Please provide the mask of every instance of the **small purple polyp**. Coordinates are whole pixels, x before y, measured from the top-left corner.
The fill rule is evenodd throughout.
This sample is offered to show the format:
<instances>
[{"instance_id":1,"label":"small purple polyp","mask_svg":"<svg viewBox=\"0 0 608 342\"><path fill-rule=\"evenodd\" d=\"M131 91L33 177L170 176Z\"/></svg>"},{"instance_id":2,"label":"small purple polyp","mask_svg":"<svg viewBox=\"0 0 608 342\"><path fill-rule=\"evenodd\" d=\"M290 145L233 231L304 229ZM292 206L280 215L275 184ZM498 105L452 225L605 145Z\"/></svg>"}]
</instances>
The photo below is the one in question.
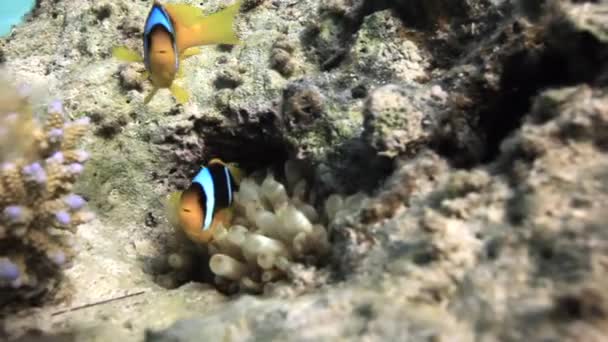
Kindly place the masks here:
<instances>
[{"instance_id":1,"label":"small purple polyp","mask_svg":"<svg viewBox=\"0 0 608 342\"><path fill-rule=\"evenodd\" d=\"M59 223L63 225L67 225L71 222L71 218L68 212L64 211L60 211L55 214L55 217Z\"/></svg>"},{"instance_id":2,"label":"small purple polyp","mask_svg":"<svg viewBox=\"0 0 608 342\"><path fill-rule=\"evenodd\" d=\"M60 141L63 136L63 130L59 128L52 128L48 133L49 140L53 143L56 143Z\"/></svg>"},{"instance_id":3,"label":"small purple polyp","mask_svg":"<svg viewBox=\"0 0 608 342\"><path fill-rule=\"evenodd\" d=\"M76 157L78 161L82 163L88 160L90 156L89 153L83 150L79 150L77 151L76 152Z\"/></svg>"},{"instance_id":4,"label":"small purple polyp","mask_svg":"<svg viewBox=\"0 0 608 342\"><path fill-rule=\"evenodd\" d=\"M36 162L26 166L23 168L23 172L26 177L26 179L33 181L39 184L45 184L47 179L45 170L42 167L39 162Z\"/></svg>"},{"instance_id":5,"label":"small purple polyp","mask_svg":"<svg viewBox=\"0 0 608 342\"><path fill-rule=\"evenodd\" d=\"M13 281L20 277L20 271L17 265L10 261L9 259L5 258L1 258L0 261L0 279L7 281Z\"/></svg>"},{"instance_id":6,"label":"small purple polyp","mask_svg":"<svg viewBox=\"0 0 608 342\"><path fill-rule=\"evenodd\" d=\"M62 152L55 152L55 153L48 158L47 157L47 162L51 162L62 163L64 162L64 156Z\"/></svg>"},{"instance_id":7,"label":"small purple polyp","mask_svg":"<svg viewBox=\"0 0 608 342\"><path fill-rule=\"evenodd\" d=\"M68 173L72 174L73 175L78 175L82 173L84 169L83 165L78 163L73 163L69 165L68 166Z\"/></svg>"},{"instance_id":8,"label":"small purple polyp","mask_svg":"<svg viewBox=\"0 0 608 342\"><path fill-rule=\"evenodd\" d=\"M11 205L6 207L3 212L4 216L10 221L19 221L22 217L24 212L23 207L15 205Z\"/></svg>"},{"instance_id":9,"label":"small purple polyp","mask_svg":"<svg viewBox=\"0 0 608 342\"><path fill-rule=\"evenodd\" d=\"M78 119L74 121L73 120L73 124L80 125L89 125L90 123L90 118L88 117L83 117Z\"/></svg>"},{"instance_id":10,"label":"small purple polyp","mask_svg":"<svg viewBox=\"0 0 608 342\"><path fill-rule=\"evenodd\" d=\"M64 265L67 259L65 253L61 252L62 251L58 251L50 254L50 258L52 262L56 264L58 266L60 266Z\"/></svg>"},{"instance_id":11,"label":"small purple polyp","mask_svg":"<svg viewBox=\"0 0 608 342\"><path fill-rule=\"evenodd\" d=\"M59 114L63 114L63 106L61 101L59 100L53 100L48 106L48 112L51 113Z\"/></svg>"},{"instance_id":12,"label":"small purple polyp","mask_svg":"<svg viewBox=\"0 0 608 342\"><path fill-rule=\"evenodd\" d=\"M86 203L86 202L82 197L75 194L69 194L64 198L64 202L73 210L77 210L82 208Z\"/></svg>"},{"instance_id":13,"label":"small purple polyp","mask_svg":"<svg viewBox=\"0 0 608 342\"><path fill-rule=\"evenodd\" d=\"M42 170L42 166L38 162L34 162L34 163L27 165L23 168L23 172L27 175L31 175Z\"/></svg>"}]
</instances>

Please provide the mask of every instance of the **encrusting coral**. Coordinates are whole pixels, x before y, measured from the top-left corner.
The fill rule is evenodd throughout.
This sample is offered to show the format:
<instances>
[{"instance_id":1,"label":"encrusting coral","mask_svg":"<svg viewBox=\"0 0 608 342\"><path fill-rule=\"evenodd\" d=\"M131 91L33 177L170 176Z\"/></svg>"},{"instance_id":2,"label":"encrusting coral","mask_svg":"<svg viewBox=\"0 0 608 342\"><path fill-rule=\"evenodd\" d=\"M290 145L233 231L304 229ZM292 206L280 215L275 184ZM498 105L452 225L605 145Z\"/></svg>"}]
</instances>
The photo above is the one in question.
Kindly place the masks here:
<instances>
[{"instance_id":1,"label":"encrusting coral","mask_svg":"<svg viewBox=\"0 0 608 342\"><path fill-rule=\"evenodd\" d=\"M93 214L84 209L86 202L82 197L71 192L74 183L83 170L83 164L89 157L85 151L77 149L77 145L88 129L89 123L86 118L67 122L61 101L54 101L49 106L44 123L39 123L29 102L27 86L16 90L3 80L0 100L0 307L7 307L8 303L35 303L46 294L55 289L60 278L62 266L66 266L71 254L65 231L74 231L77 226L92 219Z\"/></svg>"},{"instance_id":2,"label":"encrusting coral","mask_svg":"<svg viewBox=\"0 0 608 342\"><path fill-rule=\"evenodd\" d=\"M280 183L270 171L266 175L254 174L243 179L234 195L234 217L230 227L221 227L215 231L212 241L208 245L209 267L215 278L215 283L219 288L229 292L243 291L255 293L267 292L267 284L283 280L295 280L306 266L322 266L331 252L331 247L328 237L328 228L335 219L341 217L344 208L348 207L350 213L353 205L361 205L366 197L360 194L354 195L345 199L339 195L331 195L326 202L322 213L309 203L314 203L314 197L296 162L288 161L285 165L285 174L286 184ZM186 250L169 255L168 263L171 267L178 270L192 264Z\"/></svg>"}]
</instances>

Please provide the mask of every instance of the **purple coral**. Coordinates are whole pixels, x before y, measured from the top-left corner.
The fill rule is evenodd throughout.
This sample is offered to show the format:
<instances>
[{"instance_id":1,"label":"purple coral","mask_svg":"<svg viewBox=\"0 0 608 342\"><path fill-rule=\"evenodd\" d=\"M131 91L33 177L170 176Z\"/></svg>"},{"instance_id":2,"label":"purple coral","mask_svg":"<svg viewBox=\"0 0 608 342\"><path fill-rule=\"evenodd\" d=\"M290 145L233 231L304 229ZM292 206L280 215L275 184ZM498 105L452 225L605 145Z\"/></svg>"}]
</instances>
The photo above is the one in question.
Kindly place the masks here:
<instances>
[{"instance_id":1,"label":"purple coral","mask_svg":"<svg viewBox=\"0 0 608 342\"><path fill-rule=\"evenodd\" d=\"M48 133L48 137L50 142L52 143L56 143L60 142L62 137L63 137L63 129L57 128L52 128Z\"/></svg>"},{"instance_id":2,"label":"purple coral","mask_svg":"<svg viewBox=\"0 0 608 342\"><path fill-rule=\"evenodd\" d=\"M61 210L63 211L58 211L55 215L56 220L62 225L67 225L71 222L71 218L68 212Z\"/></svg>"},{"instance_id":3,"label":"purple coral","mask_svg":"<svg viewBox=\"0 0 608 342\"><path fill-rule=\"evenodd\" d=\"M63 163L64 161L64 157L63 153L58 151L58 152L53 153L50 157L46 159L47 162L52 163Z\"/></svg>"},{"instance_id":4,"label":"purple coral","mask_svg":"<svg viewBox=\"0 0 608 342\"><path fill-rule=\"evenodd\" d=\"M23 207L21 206L15 205L11 205L6 207L3 211L3 213L6 218L9 222L15 223L21 221L24 217L25 212Z\"/></svg>"},{"instance_id":5,"label":"purple coral","mask_svg":"<svg viewBox=\"0 0 608 342\"><path fill-rule=\"evenodd\" d=\"M88 117L83 117L74 121L73 124L78 125L85 125L85 126L90 124L90 118Z\"/></svg>"},{"instance_id":6,"label":"purple coral","mask_svg":"<svg viewBox=\"0 0 608 342\"><path fill-rule=\"evenodd\" d=\"M60 266L64 265L67 259L65 253L64 253L61 251L57 251L55 252L54 252L49 255L50 260L58 266Z\"/></svg>"},{"instance_id":7,"label":"purple coral","mask_svg":"<svg viewBox=\"0 0 608 342\"><path fill-rule=\"evenodd\" d=\"M76 154L76 159L81 163L82 163L88 160L90 156L89 153L83 150L78 150L74 153Z\"/></svg>"},{"instance_id":8,"label":"purple coral","mask_svg":"<svg viewBox=\"0 0 608 342\"><path fill-rule=\"evenodd\" d=\"M20 274L20 271L17 265L6 258L1 258L0 261L0 279L6 281L14 281L19 278Z\"/></svg>"},{"instance_id":9,"label":"purple coral","mask_svg":"<svg viewBox=\"0 0 608 342\"><path fill-rule=\"evenodd\" d=\"M78 175L82 173L84 169L83 165L79 163L73 163L67 166L67 172L72 175Z\"/></svg>"},{"instance_id":10,"label":"purple coral","mask_svg":"<svg viewBox=\"0 0 608 342\"><path fill-rule=\"evenodd\" d=\"M35 182L39 184L44 184L47 179L46 173L40 163L36 162L25 166L22 171L24 175L27 180Z\"/></svg>"},{"instance_id":11,"label":"purple coral","mask_svg":"<svg viewBox=\"0 0 608 342\"><path fill-rule=\"evenodd\" d=\"M59 100L53 100L48 106L48 113L61 114L63 114L63 105L61 101Z\"/></svg>"},{"instance_id":12,"label":"purple coral","mask_svg":"<svg viewBox=\"0 0 608 342\"><path fill-rule=\"evenodd\" d=\"M77 210L83 207L86 203L86 202L81 196L74 194L69 194L64 198L64 202L73 210Z\"/></svg>"}]
</instances>

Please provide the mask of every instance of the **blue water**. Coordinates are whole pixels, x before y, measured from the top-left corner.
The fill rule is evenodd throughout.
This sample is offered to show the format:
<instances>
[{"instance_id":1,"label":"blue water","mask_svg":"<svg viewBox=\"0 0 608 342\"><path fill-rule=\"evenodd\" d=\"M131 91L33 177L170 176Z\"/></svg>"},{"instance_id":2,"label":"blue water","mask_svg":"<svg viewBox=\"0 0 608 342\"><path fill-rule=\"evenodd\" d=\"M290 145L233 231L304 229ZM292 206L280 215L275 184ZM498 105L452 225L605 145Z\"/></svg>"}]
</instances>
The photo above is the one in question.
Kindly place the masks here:
<instances>
[{"instance_id":1,"label":"blue water","mask_svg":"<svg viewBox=\"0 0 608 342\"><path fill-rule=\"evenodd\" d=\"M0 0L0 37L4 36L10 33L12 26L21 22L25 14L27 14L33 7L35 3L35 0Z\"/></svg>"}]
</instances>

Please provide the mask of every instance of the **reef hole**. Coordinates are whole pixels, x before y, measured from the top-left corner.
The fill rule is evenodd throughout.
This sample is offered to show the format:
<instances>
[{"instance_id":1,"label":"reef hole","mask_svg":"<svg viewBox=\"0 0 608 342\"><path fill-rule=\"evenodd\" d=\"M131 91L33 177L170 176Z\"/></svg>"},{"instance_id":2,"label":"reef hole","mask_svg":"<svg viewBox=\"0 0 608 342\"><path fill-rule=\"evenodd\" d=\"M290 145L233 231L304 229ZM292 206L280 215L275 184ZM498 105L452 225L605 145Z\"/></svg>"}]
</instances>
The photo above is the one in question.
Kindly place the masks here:
<instances>
[{"instance_id":1,"label":"reef hole","mask_svg":"<svg viewBox=\"0 0 608 342\"><path fill-rule=\"evenodd\" d=\"M541 91L550 87L556 87L572 85L580 83L594 83L603 64L601 56L605 56L608 51L594 36L587 32L575 32L565 24L558 22L549 26L545 37L540 39L546 41L545 48L539 49L525 48L515 52L506 57L502 65L499 93L489 94L482 94L481 98L490 98L489 102L482 106L479 116L479 127L486 146L481 162L492 162L498 155L501 142L522 124L522 120L529 111L533 100ZM563 46L565 41L567 46Z\"/></svg>"}]
</instances>

